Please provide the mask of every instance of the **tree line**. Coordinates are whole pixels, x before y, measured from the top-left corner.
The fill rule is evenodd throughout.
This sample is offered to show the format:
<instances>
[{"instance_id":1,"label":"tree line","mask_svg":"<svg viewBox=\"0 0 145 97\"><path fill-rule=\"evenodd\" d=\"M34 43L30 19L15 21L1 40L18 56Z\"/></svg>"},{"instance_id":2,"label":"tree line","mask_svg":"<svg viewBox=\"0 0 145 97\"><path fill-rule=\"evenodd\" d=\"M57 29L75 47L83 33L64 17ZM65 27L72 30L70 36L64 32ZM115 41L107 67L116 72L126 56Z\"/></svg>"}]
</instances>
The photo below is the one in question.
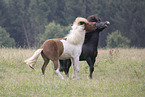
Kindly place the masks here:
<instances>
[{"instance_id":1,"label":"tree line","mask_svg":"<svg viewBox=\"0 0 145 97\"><path fill-rule=\"evenodd\" d=\"M132 47L145 47L144 38L145 40L145 34L144 36L145 30L145 0L0 0L0 26L8 32L11 38L14 38L16 46L17 47L21 46L22 47L26 46L27 47L37 47L43 37L46 38L48 34L48 38L61 37L65 36L68 33L66 29L68 29L75 19L75 18L79 16L87 18L89 16L93 14L98 14L99 17L104 21L108 20L111 24L107 29L102 32L101 31L100 40L100 47L105 47L107 44L106 39L108 35L115 31L117 31L121 32L121 34L129 39L131 48ZM54 26L59 27L59 29L55 31L49 30L53 32L46 34L45 34L47 29L52 27ZM61 30L61 33L59 33L59 30ZM2 33L1 31L0 34Z\"/></svg>"}]
</instances>

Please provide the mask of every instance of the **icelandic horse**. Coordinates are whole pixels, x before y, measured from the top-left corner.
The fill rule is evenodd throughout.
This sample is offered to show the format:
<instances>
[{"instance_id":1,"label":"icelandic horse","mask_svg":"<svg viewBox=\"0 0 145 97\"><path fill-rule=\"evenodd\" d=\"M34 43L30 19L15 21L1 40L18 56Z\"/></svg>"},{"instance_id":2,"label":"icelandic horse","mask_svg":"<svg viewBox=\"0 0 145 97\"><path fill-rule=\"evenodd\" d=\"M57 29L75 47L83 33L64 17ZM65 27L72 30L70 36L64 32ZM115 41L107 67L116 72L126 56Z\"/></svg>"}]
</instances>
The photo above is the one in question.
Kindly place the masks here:
<instances>
[{"instance_id":1,"label":"icelandic horse","mask_svg":"<svg viewBox=\"0 0 145 97\"><path fill-rule=\"evenodd\" d=\"M36 50L33 56L24 61L28 65L33 69L34 69L38 58L41 53L42 59L43 57L44 62L41 69L44 77L45 79L45 69L50 60L52 61L54 65L54 69L55 71L61 79L65 79L64 78L59 71L58 65L59 63L59 59L64 60L68 59L72 59L73 61L73 74L72 76L74 79L75 75L75 70L77 73L77 79L79 79L79 57L81 53L82 49L82 46L85 38L85 34L86 32L90 32L96 29L96 23L94 22L88 22L88 20L84 18L80 17L77 17L74 22L72 26L72 28L69 32L69 33L65 38L51 39L46 40L43 44L40 49Z\"/></svg>"}]
</instances>

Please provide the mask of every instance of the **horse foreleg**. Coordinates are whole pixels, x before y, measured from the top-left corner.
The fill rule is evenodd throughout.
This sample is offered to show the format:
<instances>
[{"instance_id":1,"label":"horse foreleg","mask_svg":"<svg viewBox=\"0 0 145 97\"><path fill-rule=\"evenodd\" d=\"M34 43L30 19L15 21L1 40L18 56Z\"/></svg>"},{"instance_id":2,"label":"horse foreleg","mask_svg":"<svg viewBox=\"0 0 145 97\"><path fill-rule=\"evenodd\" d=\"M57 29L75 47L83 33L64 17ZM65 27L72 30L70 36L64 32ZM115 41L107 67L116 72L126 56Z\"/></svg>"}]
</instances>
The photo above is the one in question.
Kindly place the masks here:
<instances>
[{"instance_id":1,"label":"horse foreleg","mask_svg":"<svg viewBox=\"0 0 145 97\"><path fill-rule=\"evenodd\" d=\"M78 58L74 58L73 61L73 74L72 76L74 79L75 75L75 69L77 73L77 79L79 79L79 56Z\"/></svg>"},{"instance_id":2,"label":"horse foreleg","mask_svg":"<svg viewBox=\"0 0 145 97\"><path fill-rule=\"evenodd\" d=\"M58 60L54 61L53 60L54 65L54 69L55 71L61 79L65 79L64 78L59 71L58 64Z\"/></svg>"},{"instance_id":3,"label":"horse foreleg","mask_svg":"<svg viewBox=\"0 0 145 97\"><path fill-rule=\"evenodd\" d=\"M90 68L90 72L89 76L92 80L92 74L94 70L94 64L95 60L94 62L90 57L86 59L87 62Z\"/></svg>"}]
</instances>

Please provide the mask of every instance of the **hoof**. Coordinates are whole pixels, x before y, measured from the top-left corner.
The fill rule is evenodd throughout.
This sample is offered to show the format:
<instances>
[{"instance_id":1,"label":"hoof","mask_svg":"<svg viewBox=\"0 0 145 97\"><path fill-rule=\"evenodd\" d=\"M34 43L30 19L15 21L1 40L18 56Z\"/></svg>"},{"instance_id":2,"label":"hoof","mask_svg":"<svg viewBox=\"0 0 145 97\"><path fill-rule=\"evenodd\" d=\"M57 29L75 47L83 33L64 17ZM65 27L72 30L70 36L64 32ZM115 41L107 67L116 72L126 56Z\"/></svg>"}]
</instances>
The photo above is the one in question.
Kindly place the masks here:
<instances>
[{"instance_id":1,"label":"hoof","mask_svg":"<svg viewBox=\"0 0 145 97\"><path fill-rule=\"evenodd\" d=\"M69 74L66 74L66 77L69 78Z\"/></svg>"},{"instance_id":2,"label":"hoof","mask_svg":"<svg viewBox=\"0 0 145 97\"><path fill-rule=\"evenodd\" d=\"M92 75L91 77L88 78L92 79Z\"/></svg>"},{"instance_id":3,"label":"hoof","mask_svg":"<svg viewBox=\"0 0 145 97\"><path fill-rule=\"evenodd\" d=\"M92 75L90 75L86 78L91 79L92 79Z\"/></svg>"},{"instance_id":4,"label":"hoof","mask_svg":"<svg viewBox=\"0 0 145 97\"><path fill-rule=\"evenodd\" d=\"M33 69L35 68L29 65L30 68Z\"/></svg>"},{"instance_id":5,"label":"hoof","mask_svg":"<svg viewBox=\"0 0 145 97\"><path fill-rule=\"evenodd\" d=\"M63 72L63 69L60 68L59 71L62 72Z\"/></svg>"}]
</instances>

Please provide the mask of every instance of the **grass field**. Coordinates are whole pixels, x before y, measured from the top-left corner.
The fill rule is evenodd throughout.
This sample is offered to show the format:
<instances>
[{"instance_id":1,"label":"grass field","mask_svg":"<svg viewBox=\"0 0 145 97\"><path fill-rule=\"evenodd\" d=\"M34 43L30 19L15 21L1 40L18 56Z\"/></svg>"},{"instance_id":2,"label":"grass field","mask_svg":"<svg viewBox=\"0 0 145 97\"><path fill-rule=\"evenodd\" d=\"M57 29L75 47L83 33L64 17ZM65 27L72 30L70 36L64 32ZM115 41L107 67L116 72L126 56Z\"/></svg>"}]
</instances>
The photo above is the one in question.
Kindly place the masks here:
<instances>
[{"instance_id":1,"label":"grass field","mask_svg":"<svg viewBox=\"0 0 145 97\"><path fill-rule=\"evenodd\" d=\"M41 57L39 57L35 70L30 69L23 61L29 57L34 53L34 50L30 49L12 49L2 48L4 49L0 49L0 97L145 97L145 49L137 49L133 48L129 49L120 49L112 51L108 49L99 49L99 53L95 64L95 70L93 74L93 80L87 79L87 77L89 73L89 68L86 62L80 62L80 78L79 80L75 80L71 79L72 71L72 67L70 70L70 79L64 81L64 80L59 79L59 78L54 71L51 61L46 69L46 79L44 82L41 72L41 68L43 61ZM65 76L64 73L60 73L64 76Z\"/></svg>"}]
</instances>

